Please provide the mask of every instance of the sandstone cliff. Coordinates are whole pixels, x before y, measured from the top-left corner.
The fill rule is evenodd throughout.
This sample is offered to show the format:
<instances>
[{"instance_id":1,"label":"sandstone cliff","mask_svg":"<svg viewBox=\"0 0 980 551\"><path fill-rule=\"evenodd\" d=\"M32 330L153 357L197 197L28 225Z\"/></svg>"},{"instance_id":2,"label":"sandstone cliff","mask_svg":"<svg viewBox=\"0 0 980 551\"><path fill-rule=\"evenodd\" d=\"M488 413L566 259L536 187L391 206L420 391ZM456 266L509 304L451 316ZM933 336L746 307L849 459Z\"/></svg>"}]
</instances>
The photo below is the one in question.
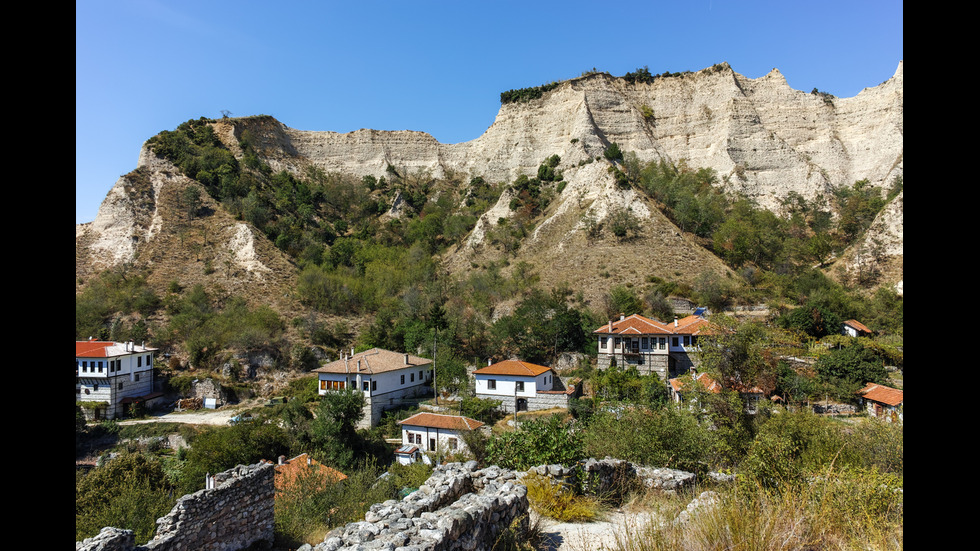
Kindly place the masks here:
<instances>
[{"instance_id":1,"label":"sandstone cliff","mask_svg":"<svg viewBox=\"0 0 980 551\"><path fill-rule=\"evenodd\" d=\"M724 63L697 72L659 77L648 83L633 83L600 72L565 81L536 100L503 104L494 122L479 138L465 143L442 144L424 132L363 130L347 133L294 130L266 116L215 121L216 133L237 157L239 137L248 130L258 153L274 169L301 173L309 165L328 171L382 177L390 167L404 173L424 171L437 178L452 174L478 175L492 181L511 182L520 174L533 175L545 158L559 154L566 185L541 218L518 255L536 266L546 284L569 283L600 288L608 283L594 276L639 282L646 275L689 280L702 271L726 275L730 270L689 236L679 231L643 196L615 185L601 154L613 142L642 160L663 159L716 170L721 184L774 209L791 193L811 198L863 178L882 188L903 172L903 67L901 61L892 79L847 99L791 89L777 69L758 79L745 78ZM136 171L121 178L107 196L94 223L76 226L76 271L80 277L104 267L137 261L150 266L194 235L199 245L220 248L222 260L206 269L226 273L228 287L252 286L273 278L288 280L295 271L282 255L244 223L209 216L210 230L193 220L164 222L159 207L163 200L179 202L176 189L195 184L164 161L143 150ZM445 258L451 269L463 270L488 251L483 237L510 214L507 193L479 222L464 245ZM644 221L639 238L625 245L613 239L588 240L582 231L587 220L604 220L612 210L626 208ZM901 259L902 223L893 206L880 226L889 232L886 256Z\"/></svg>"}]
</instances>

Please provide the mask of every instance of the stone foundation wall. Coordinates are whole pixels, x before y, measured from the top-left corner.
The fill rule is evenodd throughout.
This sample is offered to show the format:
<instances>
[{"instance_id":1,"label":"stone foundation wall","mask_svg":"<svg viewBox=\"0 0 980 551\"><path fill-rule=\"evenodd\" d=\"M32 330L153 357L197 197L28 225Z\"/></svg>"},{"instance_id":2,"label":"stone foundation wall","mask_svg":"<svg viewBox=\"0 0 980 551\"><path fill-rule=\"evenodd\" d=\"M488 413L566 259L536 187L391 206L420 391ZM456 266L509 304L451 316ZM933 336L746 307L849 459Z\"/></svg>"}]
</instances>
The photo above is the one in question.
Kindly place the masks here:
<instances>
[{"instance_id":1,"label":"stone foundation wall","mask_svg":"<svg viewBox=\"0 0 980 551\"><path fill-rule=\"evenodd\" d=\"M76 543L76 551L231 551L244 549L257 542L267 542L271 544L274 540L274 464L259 463L251 466L239 466L214 476L206 489L181 497L169 514L157 520L156 536L144 546L135 546L132 531L106 527L97 536Z\"/></svg>"}]
</instances>

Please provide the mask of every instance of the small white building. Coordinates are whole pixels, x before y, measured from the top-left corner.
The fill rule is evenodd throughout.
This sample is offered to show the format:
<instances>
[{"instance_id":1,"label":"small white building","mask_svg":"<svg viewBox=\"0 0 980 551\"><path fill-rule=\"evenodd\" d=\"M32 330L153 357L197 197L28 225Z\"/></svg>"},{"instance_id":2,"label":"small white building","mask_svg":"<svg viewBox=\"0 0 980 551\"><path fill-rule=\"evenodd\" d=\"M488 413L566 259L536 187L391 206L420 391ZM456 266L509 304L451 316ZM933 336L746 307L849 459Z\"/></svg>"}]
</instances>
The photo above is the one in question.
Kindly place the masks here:
<instances>
[{"instance_id":1,"label":"small white building","mask_svg":"<svg viewBox=\"0 0 980 551\"><path fill-rule=\"evenodd\" d=\"M114 419L125 415L127 407L134 407L145 403L160 395L154 391L153 369L155 348L129 342L100 341L92 339L86 341L76 341L76 403L87 403L98 406L90 408L83 407L86 417L92 419Z\"/></svg>"},{"instance_id":2,"label":"small white building","mask_svg":"<svg viewBox=\"0 0 980 551\"><path fill-rule=\"evenodd\" d=\"M351 389L363 391L365 399L365 415L360 424L362 428L374 426L379 422L385 410L397 407L406 401L429 397L432 393L432 360L405 353L400 353L378 348L374 348L360 353L342 356L339 360L328 363L312 371L318 374L318 393L324 396L327 392Z\"/></svg>"},{"instance_id":3,"label":"small white building","mask_svg":"<svg viewBox=\"0 0 980 551\"><path fill-rule=\"evenodd\" d=\"M426 452L447 455L467 452L467 448L463 437L465 433L478 429L485 424L464 416L460 416L422 412L398 422L402 428L402 444L397 453L400 462L406 463L414 461L409 457L417 457L417 452Z\"/></svg>"},{"instance_id":4,"label":"small white building","mask_svg":"<svg viewBox=\"0 0 980 551\"><path fill-rule=\"evenodd\" d=\"M475 385L475 397L483 399L501 400L501 408L508 412L547 409L555 407L567 407L568 399L579 392L578 385L572 385L567 390L552 368L518 360L505 360L474 371Z\"/></svg>"},{"instance_id":5,"label":"small white building","mask_svg":"<svg viewBox=\"0 0 980 551\"><path fill-rule=\"evenodd\" d=\"M873 336L874 332L866 326L857 320L851 319L842 323L842 334L852 337Z\"/></svg>"}]
</instances>

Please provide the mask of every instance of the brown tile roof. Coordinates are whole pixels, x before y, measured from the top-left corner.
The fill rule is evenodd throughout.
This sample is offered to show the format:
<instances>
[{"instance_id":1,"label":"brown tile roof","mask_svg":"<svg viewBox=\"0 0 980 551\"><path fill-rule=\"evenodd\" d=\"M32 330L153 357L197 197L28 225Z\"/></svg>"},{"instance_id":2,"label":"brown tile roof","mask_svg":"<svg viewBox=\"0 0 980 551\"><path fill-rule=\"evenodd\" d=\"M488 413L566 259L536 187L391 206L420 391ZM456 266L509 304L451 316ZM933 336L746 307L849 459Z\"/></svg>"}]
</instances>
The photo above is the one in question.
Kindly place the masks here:
<instances>
[{"instance_id":1,"label":"brown tile roof","mask_svg":"<svg viewBox=\"0 0 980 551\"><path fill-rule=\"evenodd\" d=\"M870 383L866 386L858 391L858 395L866 399L892 406L903 405L903 390L901 390L873 383Z\"/></svg>"},{"instance_id":2,"label":"brown tile roof","mask_svg":"<svg viewBox=\"0 0 980 551\"><path fill-rule=\"evenodd\" d=\"M605 324L593 332L597 334L628 335L692 335L709 334L712 329L710 322L700 316L692 315L676 320L676 323L667 323L651 319L638 314L634 314L623 319Z\"/></svg>"},{"instance_id":3,"label":"brown tile roof","mask_svg":"<svg viewBox=\"0 0 980 551\"><path fill-rule=\"evenodd\" d=\"M853 319L844 322L844 324L849 326L861 332L869 333L869 334L874 332L863 324Z\"/></svg>"},{"instance_id":4,"label":"brown tile roof","mask_svg":"<svg viewBox=\"0 0 980 551\"><path fill-rule=\"evenodd\" d=\"M317 472L324 476L324 480L333 483L339 482L348 478L346 475L311 458L305 452L293 458L275 466L275 486L277 490L281 490L292 484L304 469L316 469ZM265 462L272 463L270 460Z\"/></svg>"},{"instance_id":5,"label":"brown tile roof","mask_svg":"<svg viewBox=\"0 0 980 551\"><path fill-rule=\"evenodd\" d=\"M720 393L722 388L720 384L706 374L704 373L699 373L693 380L700 383L708 392L715 393ZM684 384L681 378L674 378L669 380L669 383L673 389L677 392L683 391Z\"/></svg>"},{"instance_id":6,"label":"brown tile roof","mask_svg":"<svg viewBox=\"0 0 980 551\"><path fill-rule=\"evenodd\" d=\"M414 415L404 420L397 422L401 425L409 425L450 430L463 431L467 431L477 429L485 424L467 417L450 415L422 412Z\"/></svg>"},{"instance_id":7,"label":"brown tile roof","mask_svg":"<svg viewBox=\"0 0 980 551\"><path fill-rule=\"evenodd\" d=\"M431 365L432 360L409 354L395 352L378 348L375 348L356 354L349 358L337 360L326 364L312 371L319 373L357 373L359 363L361 373L380 373L399 370L416 368Z\"/></svg>"},{"instance_id":8,"label":"brown tile roof","mask_svg":"<svg viewBox=\"0 0 980 551\"><path fill-rule=\"evenodd\" d=\"M551 370L552 368L531 363L515 360L505 360L474 371L474 374L487 375L501 375L524 376L535 377Z\"/></svg>"}]
</instances>

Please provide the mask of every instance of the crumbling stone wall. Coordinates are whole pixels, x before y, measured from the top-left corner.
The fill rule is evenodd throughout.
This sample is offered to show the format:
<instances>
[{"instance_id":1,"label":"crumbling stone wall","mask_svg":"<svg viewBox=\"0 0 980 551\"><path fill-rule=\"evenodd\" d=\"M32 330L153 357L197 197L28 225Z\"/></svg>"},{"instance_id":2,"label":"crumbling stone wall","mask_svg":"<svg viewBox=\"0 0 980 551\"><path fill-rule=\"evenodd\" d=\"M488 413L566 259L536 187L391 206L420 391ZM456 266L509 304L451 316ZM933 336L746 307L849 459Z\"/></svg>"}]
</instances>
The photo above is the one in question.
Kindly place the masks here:
<instances>
[{"instance_id":1,"label":"crumbling stone wall","mask_svg":"<svg viewBox=\"0 0 980 551\"><path fill-rule=\"evenodd\" d=\"M639 486L667 492L675 492L693 487L696 481L696 474L675 469L640 466L627 461L609 458L601 460L591 458L568 466L562 465L543 465L530 468L528 472L543 476L547 476L584 494L613 499L622 498L626 492Z\"/></svg>"},{"instance_id":2,"label":"crumbling stone wall","mask_svg":"<svg viewBox=\"0 0 980 551\"><path fill-rule=\"evenodd\" d=\"M518 529L526 529L528 520L527 488L518 482L518 473L496 467L478 469L475 460L464 464L456 463L437 466L432 475L420 488L400 501L392 500L373 505L367 513L363 522L355 522L331 531L318 546L302 546L299 551L344 551L358 549L397 549L405 551L440 551L463 550L477 551L490 549L501 533L515 523Z\"/></svg>"},{"instance_id":3,"label":"crumbling stone wall","mask_svg":"<svg viewBox=\"0 0 980 551\"><path fill-rule=\"evenodd\" d=\"M274 464L259 463L251 466L239 466L214 476L206 489L181 497L169 514L157 520L157 532L153 539L144 546L135 546L132 531L106 527L98 535L76 543L76 551L232 551L246 548L256 542L274 542Z\"/></svg>"}]
</instances>

